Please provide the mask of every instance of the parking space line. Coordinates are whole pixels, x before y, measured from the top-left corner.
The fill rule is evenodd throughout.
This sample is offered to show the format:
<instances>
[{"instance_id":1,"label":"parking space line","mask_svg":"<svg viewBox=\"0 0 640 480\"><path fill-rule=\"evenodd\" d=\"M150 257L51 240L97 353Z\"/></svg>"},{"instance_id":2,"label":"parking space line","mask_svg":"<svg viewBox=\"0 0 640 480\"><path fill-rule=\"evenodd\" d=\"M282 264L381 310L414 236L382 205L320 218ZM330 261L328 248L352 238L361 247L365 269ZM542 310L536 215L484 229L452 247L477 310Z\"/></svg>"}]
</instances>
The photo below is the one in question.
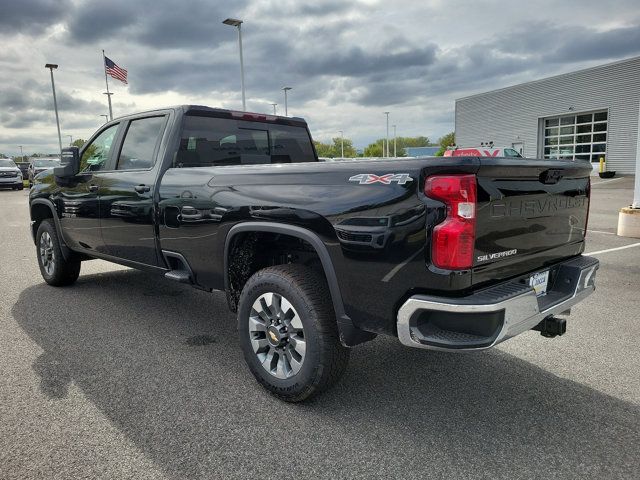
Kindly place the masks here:
<instances>
[{"instance_id":1,"label":"parking space line","mask_svg":"<svg viewBox=\"0 0 640 480\"><path fill-rule=\"evenodd\" d=\"M594 186L605 184L611 182L623 180L626 177L621 177L619 178L611 179L598 182L594 183L591 183L592 188Z\"/></svg>"},{"instance_id":2,"label":"parking space line","mask_svg":"<svg viewBox=\"0 0 640 480\"><path fill-rule=\"evenodd\" d=\"M592 230L588 229L587 232L590 233L608 234L609 235L618 235L614 232L609 232L596 230Z\"/></svg>"},{"instance_id":3,"label":"parking space line","mask_svg":"<svg viewBox=\"0 0 640 480\"><path fill-rule=\"evenodd\" d=\"M593 252L585 253L586 256L595 255L616 251L622 250L626 249L640 246L640 243L634 243L636 244L632 244L624 246L607 249Z\"/></svg>"}]
</instances>

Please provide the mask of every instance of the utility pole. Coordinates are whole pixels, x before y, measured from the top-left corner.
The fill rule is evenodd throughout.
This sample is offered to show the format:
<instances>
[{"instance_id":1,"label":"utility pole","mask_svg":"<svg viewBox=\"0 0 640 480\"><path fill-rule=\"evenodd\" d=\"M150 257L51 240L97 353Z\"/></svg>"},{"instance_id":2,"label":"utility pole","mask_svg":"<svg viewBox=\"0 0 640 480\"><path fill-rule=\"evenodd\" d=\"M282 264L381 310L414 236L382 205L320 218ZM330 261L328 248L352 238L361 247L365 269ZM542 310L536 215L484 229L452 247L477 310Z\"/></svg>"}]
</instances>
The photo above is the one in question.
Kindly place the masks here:
<instances>
[{"instance_id":1,"label":"utility pole","mask_svg":"<svg viewBox=\"0 0 640 480\"><path fill-rule=\"evenodd\" d=\"M243 111L246 111L245 87L244 72L243 56L242 37L241 26L243 22L242 20L230 18L226 18L222 23L228 25L236 27L238 31L239 55L240 59L241 81L242 105Z\"/></svg>"},{"instance_id":2,"label":"utility pole","mask_svg":"<svg viewBox=\"0 0 640 480\"><path fill-rule=\"evenodd\" d=\"M24 146L20 145L19 146L21 153L21 159L22 163L24 160L23 147Z\"/></svg>"},{"instance_id":3,"label":"utility pole","mask_svg":"<svg viewBox=\"0 0 640 480\"><path fill-rule=\"evenodd\" d=\"M273 114L276 115L277 115L276 110L276 106L279 104L275 103L271 103L271 104L273 107Z\"/></svg>"},{"instance_id":4,"label":"utility pole","mask_svg":"<svg viewBox=\"0 0 640 480\"><path fill-rule=\"evenodd\" d=\"M288 109L287 96L287 92L292 89L292 87L288 87L286 86L281 89L284 91L285 109L285 116L288 116Z\"/></svg>"},{"instance_id":5,"label":"utility pole","mask_svg":"<svg viewBox=\"0 0 640 480\"><path fill-rule=\"evenodd\" d=\"M394 157L397 157L397 145L396 138L397 140L396 131L396 127L398 127L394 124L393 126L392 124L393 130L394 149Z\"/></svg>"},{"instance_id":6,"label":"utility pole","mask_svg":"<svg viewBox=\"0 0 640 480\"><path fill-rule=\"evenodd\" d=\"M44 66L50 70L52 87L55 113L57 128L59 143L60 152L62 151L62 147L61 138L59 118L58 111L55 87L53 72L53 70L58 68L58 64L49 64L49 63Z\"/></svg>"},{"instance_id":7,"label":"utility pole","mask_svg":"<svg viewBox=\"0 0 640 480\"><path fill-rule=\"evenodd\" d=\"M386 116L386 155L382 155L388 157L389 157L389 113L391 112L385 111L387 112L383 112Z\"/></svg>"},{"instance_id":8,"label":"utility pole","mask_svg":"<svg viewBox=\"0 0 640 480\"><path fill-rule=\"evenodd\" d=\"M339 132L341 136L341 158L345 158L344 155L344 139L343 132L341 129Z\"/></svg>"}]
</instances>

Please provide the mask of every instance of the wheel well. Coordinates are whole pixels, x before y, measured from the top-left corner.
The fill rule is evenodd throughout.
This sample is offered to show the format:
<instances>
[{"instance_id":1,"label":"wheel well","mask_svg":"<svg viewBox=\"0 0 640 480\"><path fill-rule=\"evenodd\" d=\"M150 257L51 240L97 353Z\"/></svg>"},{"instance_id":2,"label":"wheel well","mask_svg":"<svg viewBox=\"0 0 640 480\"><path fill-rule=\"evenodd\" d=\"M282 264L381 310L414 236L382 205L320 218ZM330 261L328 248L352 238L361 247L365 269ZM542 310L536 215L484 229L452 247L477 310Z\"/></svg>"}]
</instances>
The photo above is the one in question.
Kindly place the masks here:
<instances>
[{"instance_id":1,"label":"wheel well","mask_svg":"<svg viewBox=\"0 0 640 480\"><path fill-rule=\"evenodd\" d=\"M228 304L232 311L237 311L238 301L243 288L249 278L257 271L270 266L286 264L300 264L308 266L318 271L322 276L326 277L319 255L310 243L295 236L271 232L242 232L235 235L232 239L227 252L228 258L227 266L228 282L226 291Z\"/></svg>"},{"instance_id":2,"label":"wheel well","mask_svg":"<svg viewBox=\"0 0 640 480\"><path fill-rule=\"evenodd\" d=\"M51 210L46 204L39 203L32 205L31 210L31 216L32 224L31 226L33 235L34 240L40 224L44 220L48 218L53 218L53 214Z\"/></svg>"}]
</instances>

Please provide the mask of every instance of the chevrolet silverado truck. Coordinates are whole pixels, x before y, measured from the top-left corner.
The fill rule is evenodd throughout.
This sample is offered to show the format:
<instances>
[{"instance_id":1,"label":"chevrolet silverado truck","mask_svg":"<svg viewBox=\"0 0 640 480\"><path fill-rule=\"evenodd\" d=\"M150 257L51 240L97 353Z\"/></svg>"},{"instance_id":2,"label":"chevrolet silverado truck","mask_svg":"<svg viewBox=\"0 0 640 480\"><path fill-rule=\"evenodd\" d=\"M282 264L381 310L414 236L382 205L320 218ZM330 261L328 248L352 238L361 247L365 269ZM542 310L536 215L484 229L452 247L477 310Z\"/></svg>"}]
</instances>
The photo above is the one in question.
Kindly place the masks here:
<instances>
[{"instance_id":1,"label":"chevrolet silverado truck","mask_svg":"<svg viewBox=\"0 0 640 480\"><path fill-rule=\"evenodd\" d=\"M334 384L346 368L350 349L381 334L393 336L408 347L457 352L484 350L530 329L549 337L565 333L566 320L560 316L593 292L598 260L583 255L590 196L590 163L581 161L483 157L408 158L319 162L305 120L195 106L180 106L117 118L101 127L82 148L64 148L61 166L38 176L30 194L31 228L41 274L48 285L65 286L77 281L83 260L103 259L207 290L225 291L229 308L237 314L238 340L250 372L269 391L287 402L303 401Z\"/></svg>"}]
</instances>

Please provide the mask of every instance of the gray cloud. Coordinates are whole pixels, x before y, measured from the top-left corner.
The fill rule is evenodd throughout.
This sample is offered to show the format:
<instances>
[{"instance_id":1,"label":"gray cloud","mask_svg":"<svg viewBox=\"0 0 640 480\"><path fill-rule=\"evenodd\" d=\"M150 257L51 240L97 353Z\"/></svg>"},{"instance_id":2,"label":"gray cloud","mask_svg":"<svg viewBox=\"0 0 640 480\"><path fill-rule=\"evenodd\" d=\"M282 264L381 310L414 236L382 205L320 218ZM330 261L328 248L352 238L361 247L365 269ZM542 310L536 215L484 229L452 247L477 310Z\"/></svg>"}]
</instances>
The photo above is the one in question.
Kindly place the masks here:
<instances>
[{"instance_id":1,"label":"gray cloud","mask_svg":"<svg viewBox=\"0 0 640 480\"><path fill-rule=\"evenodd\" d=\"M71 9L71 4L69 0L27 0L9 1L3 0L0 6L0 24L3 34L11 32L34 33L41 31L45 28L54 25L64 18L66 14Z\"/></svg>"},{"instance_id":2,"label":"gray cloud","mask_svg":"<svg viewBox=\"0 0 640 480\"><path fill-rule=\"evenodd\" d=\"M392 110L400 123L405 112L411 112L411 125L403 128L435 137L452 127L454 98L465 95L640 54L640 20L634 0L615 0L607 10L594 0L582 1L579 6L540 0L536 22L522 20L522 4L493 2L483 5L461 0L453 0L445 6L427 6L408 0L385 2L266 0L209 1L149 0L23 1L10 3L3 1L0 27L19 34L6 36L0 62L7 77L0 79L0 126L15 132L50 127L53 118L50 86L31 65L52 58L64 67L55 75L63 129L91 130L100 123L99 113L106 111L99 59L100 48L130 72L128 88L114 81L116 114L134 111L138 104L149 105L149 97L159 106L175 102L165 95L169 90L186 99L197 98L211 105L220 105L222 99L240 102L237 32L220 22L228 16L244 18L243 31L248 108L257 111L270 111L269 101L282 102L281 86L293 86L290 96L290 113L306 115L315 130L333 132L341 122L350 122L360 142L369 138L371 125L378 125L382 108ZM448 21L453 10L466 13L457 16L454 30Z\"/></svg>"},{"instance_id":3,"label":"gray cloud","mask_svg":"<svg viewBox=\"0 0 640 480\"><path fill-rule=\"evenodd\" d=\"M100 0L91 0L78 6L76 13L68 22L69 42L86 42L111 41L115 36L154 49L171 49L195 46L213 45L222 41L232 40L231 34L218 27L221 21L234 11L238 11L246 5L245 0L231 0L213 2L201 0L187 2L172 0L143 0L134 2L129 0L114 0L107 2Z\"/></svg>"}]
</instances>

